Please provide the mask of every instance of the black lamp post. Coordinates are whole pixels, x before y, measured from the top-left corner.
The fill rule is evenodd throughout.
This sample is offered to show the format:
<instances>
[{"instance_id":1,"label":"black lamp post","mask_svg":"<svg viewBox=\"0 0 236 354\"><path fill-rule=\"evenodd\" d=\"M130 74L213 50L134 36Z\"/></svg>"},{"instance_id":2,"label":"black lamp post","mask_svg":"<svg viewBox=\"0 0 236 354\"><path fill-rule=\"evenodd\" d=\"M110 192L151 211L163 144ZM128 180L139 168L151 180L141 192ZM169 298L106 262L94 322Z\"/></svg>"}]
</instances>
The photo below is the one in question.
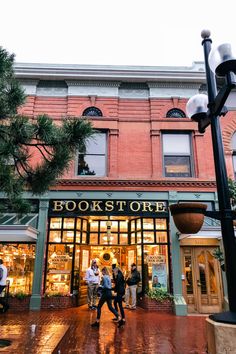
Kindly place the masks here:
<instances>
[{"instance_id":1,"label":"black lamp post","mask_svg":"<svg viewBox=\"0 0 236 354\"><path fill-rule=\"evenodd\" d=\"M211 315L210 318L218 322L236 324L236 241L234 233L233 222L234 216L231 208L226 167L224 155L224 151L222 138L219 118L227 113L227 109L224 105L231 91L236 85L236 57L233 57L230 44L223 44L214 49L211 49L210 31L204 29L201 34L203 39L202 43L204 50L205 67L206 73L207 89L208 95L199 94L194 96L188 101L186 109L189 117L198 123L198 130L203 133L208 125L211 125L212 142L213 146L215 169L219 206L219 212L206 212L207 215L221 220L221 226L225 257L225 267L228 291L229 311ZM225 79L225 82L218 92L216 84L216 79L215 75Z\"/></svg>"}]
</instances>

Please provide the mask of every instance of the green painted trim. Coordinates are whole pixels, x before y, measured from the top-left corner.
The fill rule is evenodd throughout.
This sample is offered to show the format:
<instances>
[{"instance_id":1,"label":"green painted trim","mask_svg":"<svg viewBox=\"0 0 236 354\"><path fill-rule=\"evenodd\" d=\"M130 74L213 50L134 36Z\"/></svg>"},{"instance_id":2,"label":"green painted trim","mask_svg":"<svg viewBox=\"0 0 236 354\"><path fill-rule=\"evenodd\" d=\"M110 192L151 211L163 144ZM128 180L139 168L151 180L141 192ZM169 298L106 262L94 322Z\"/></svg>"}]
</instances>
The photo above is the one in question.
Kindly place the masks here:
<instances>
[{"instance_id":1,"label":"green painted trim","mask_svg":"<svg viewBox=\"0 0 236 354\"><path fill-rule=\"evenodd\" d=\"M48 208L49 204L48 200L41 200L39 207L39 217L38 230L39 232L36 246L35 265L33 283L32 291L32 295L30 301L30 310L39 310L41 306L41 292L43 277L44 254L46 245L47 230L46 225L47 227Z\"/></svg>"},{"instance_id":2,"label":"green painted trim","mask_svg":"<svg viewBox=\"0 0 236 354\"><path fill-rule=\"evenodd\" d=\"M175 295L174 298L174 311L177 316L187 316L187 305L183 296L181 295Z\"/></svg>"}]
</instances>

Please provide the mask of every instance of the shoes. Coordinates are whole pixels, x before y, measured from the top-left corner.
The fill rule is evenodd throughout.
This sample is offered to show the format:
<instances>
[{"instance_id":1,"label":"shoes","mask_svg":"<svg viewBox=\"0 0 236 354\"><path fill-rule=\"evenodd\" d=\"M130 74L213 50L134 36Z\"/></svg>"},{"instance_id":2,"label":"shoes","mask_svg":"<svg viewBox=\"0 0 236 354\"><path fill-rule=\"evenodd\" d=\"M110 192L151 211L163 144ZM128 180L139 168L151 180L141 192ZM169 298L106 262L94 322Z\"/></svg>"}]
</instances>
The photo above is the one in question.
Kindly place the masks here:
<instances>
[{"instance_id":1,"label":"shoes","mask_svg":"<svg viewBox=\"0 0 236 354\"><path fill-rule=\"evenodd\" d=\"M96 304L95 306L94 304L91 309L94 310L98 309L97 308Z\"/></svg>"},{"instance_id":2,"label":"shoes","mask_svg":"<svg viewBox=\"0 0 236 354\"><path fill-rule=\"evenodd\" d=\"M93 310L93 306L89 306L89 309L92 310Z\"/></svg>"},{"instance_id":3,"label":"shoes","mask_svg":"<svg viewBox=\"0 0 236 354\"><path fill-rule=\"evenodd\" d=\"M122 319L118 321L118 326L117 327L119 328L124 326L125 325L125 321Z\"/></svg>"},{"instance_id":4,"label":"shoes","mask_svg":"<svg viewBox=\"0 0 236 354\"><path fill-rule=\"evenodd\" d=\"M129 309L133 310L136 310L136 307L132 307Z\"/></svg>"},{"instance_id":5,"label":"shoes","mask_svg":"<svg viewBox=\"0 0 236 354\"><path fill-rule=\"evenodd\" d=\"M118 319L116 317L111 320L114 322L118 322Z\"/></svg>"},{"instance_id":6,"label":"shoes","mask_svg":"<svg viewBox=\"0 0 236 354\"><path fill-rule=\"evenodd\" d=\"M95 321L97 322L92 323L91 326L92 327L93 327L96 328L94 327L99 328L99 324L100 326L99 322Z\"/></svg>"},{"instance_id":7,"label":"shoes","mask_svg":"<svg viewBox=\"0 0 236 354\"><path fill-rule=\"evenodd\" d=\"M129 305L125 305L125 308L128 309L129 309Z\"/></svg>"}]
</instances>

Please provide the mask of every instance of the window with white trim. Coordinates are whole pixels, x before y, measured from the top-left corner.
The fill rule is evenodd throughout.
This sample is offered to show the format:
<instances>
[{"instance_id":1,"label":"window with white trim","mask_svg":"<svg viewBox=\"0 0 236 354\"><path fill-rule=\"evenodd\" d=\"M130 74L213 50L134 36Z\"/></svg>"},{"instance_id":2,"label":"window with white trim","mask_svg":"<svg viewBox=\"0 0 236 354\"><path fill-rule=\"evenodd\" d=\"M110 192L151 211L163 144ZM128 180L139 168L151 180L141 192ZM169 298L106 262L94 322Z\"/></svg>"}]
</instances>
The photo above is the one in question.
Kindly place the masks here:
<instances>
[{"instance_id":1,"label":"window with white trim","mask_svg":"<svg viewBox=\"0 0 236 354\"><path fill-rule=\"evenodd\" d=\"M107 134L104 132L98 132L88 139L86 146L86 153L78 153L77 175L82 176L93 176L102 177L106 175L106 171L107 149Z\"/></svg>"},{"instance_id":2,"label":"window with white trim","mask_svg":"<svg viewBox=\"0 0 236 354\"><path fill-rule=\"evenodd\" d=\"M193 177L193 172L191 155L191 151L190 134L186 134L180 133L181 134L174 133L168 134L162 134L163 148L163 155L164 177Z\"/></svg>"}]
</instances>

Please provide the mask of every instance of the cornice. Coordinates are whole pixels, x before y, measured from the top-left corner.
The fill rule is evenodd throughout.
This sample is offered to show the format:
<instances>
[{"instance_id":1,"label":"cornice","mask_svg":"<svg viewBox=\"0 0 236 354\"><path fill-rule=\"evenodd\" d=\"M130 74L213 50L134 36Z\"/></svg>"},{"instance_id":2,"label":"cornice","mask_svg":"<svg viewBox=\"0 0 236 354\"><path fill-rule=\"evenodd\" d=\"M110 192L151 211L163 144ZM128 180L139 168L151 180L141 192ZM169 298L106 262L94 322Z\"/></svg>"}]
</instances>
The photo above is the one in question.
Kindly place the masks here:
<instances>
[{"instance_id":1,"label":"cornice","mask_svg":"<svg viewBox=\"0 0 236 354\"><path fill-rule=\"evenodd\" d=\"M172 88L189 89L199 89L201 85L201 83L197 83L173 82L169 81L171 82L148 82L149 89L150 88L169 88L174 89Z\"/></svg>"},{"instance_id":2,"label":"cornice","mask_svg":"<svg viewBox=\"0 0 236 354\"><path fill-rule=\"evenodd\" d=\"M189 181L165 180L103 180L81 179L65 179L63 180L58 180L56 184L58 186L90 186L119 187L160 187L171 188L169 187L178 188L216 188L216 181L193 181L187 180Z\"/></svg>"},{"instance_id":3,"label":"cornice","mask_svg":"<svg viewBox=\"0 0 236 354\"><path fill-rule=\"evenodd\" d=\"M160 81L189 82L194 82L205 83L205 73L204 64L201 62L195 62L191 67L181 66L134 66L96 65L77 65L28 63L15 63L14 67L16 78L26 78L46 80L92 80L134 82L145 82L143 83Z\"/></svg>"}]
</instances>

